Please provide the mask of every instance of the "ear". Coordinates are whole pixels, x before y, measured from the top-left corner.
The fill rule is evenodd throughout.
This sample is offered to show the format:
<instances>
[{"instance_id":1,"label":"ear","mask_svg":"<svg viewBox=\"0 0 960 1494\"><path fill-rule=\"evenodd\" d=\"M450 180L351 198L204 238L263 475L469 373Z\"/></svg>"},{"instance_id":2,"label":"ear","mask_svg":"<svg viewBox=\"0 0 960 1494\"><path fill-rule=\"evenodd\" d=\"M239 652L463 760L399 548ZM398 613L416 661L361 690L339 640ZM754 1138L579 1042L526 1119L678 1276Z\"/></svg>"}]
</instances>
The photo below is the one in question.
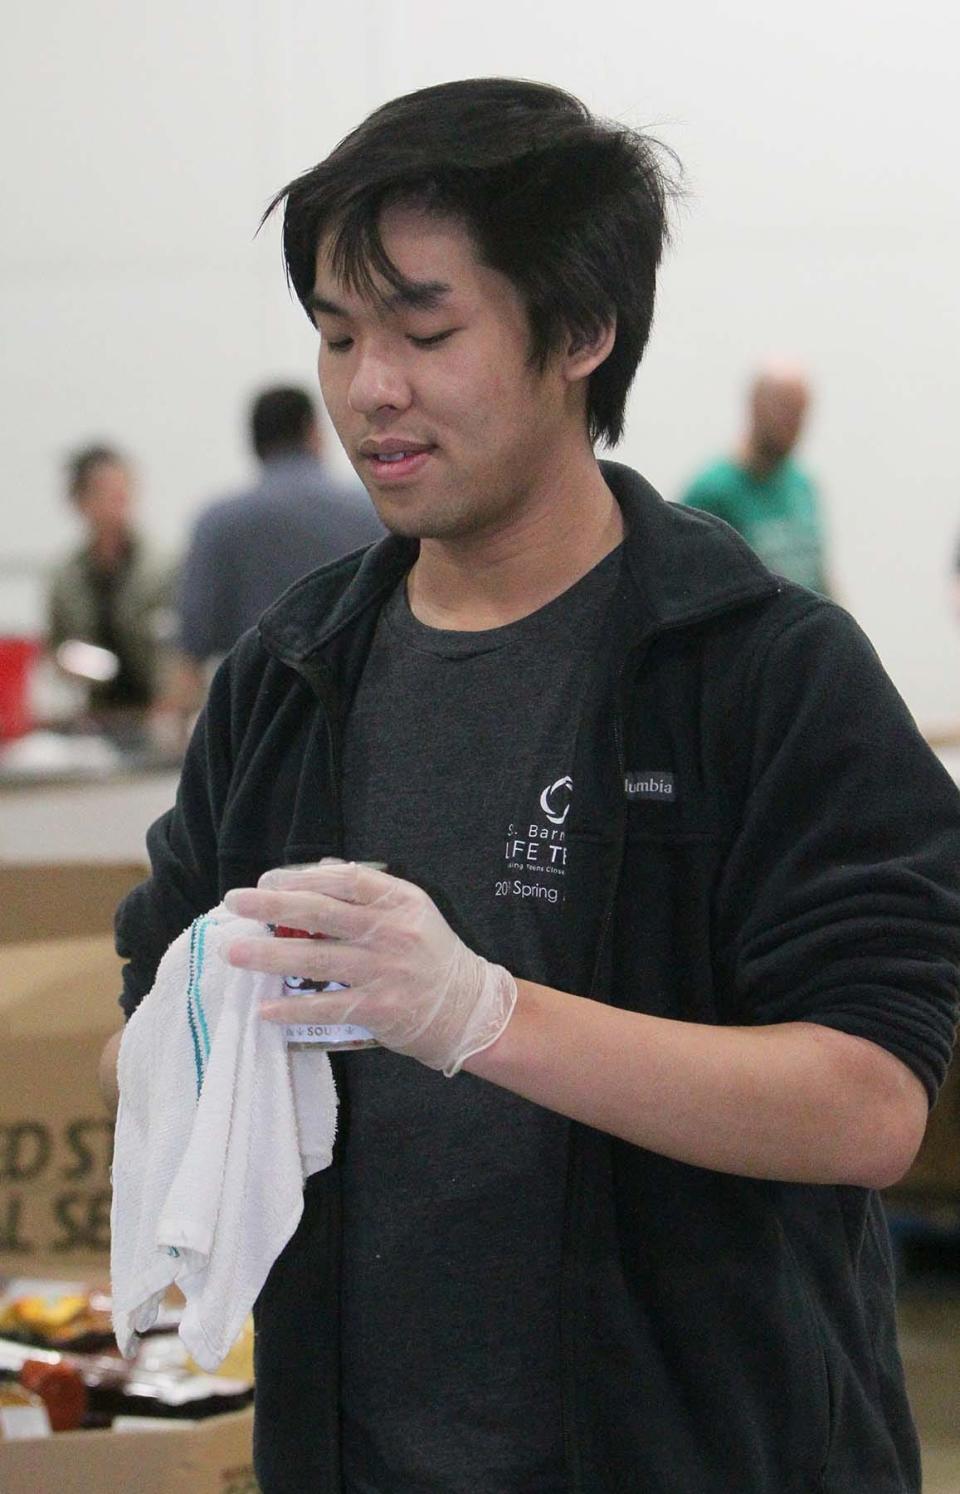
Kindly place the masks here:
<instances>
[{"instance_id":1,"label":"ear","mask_svg":"<svg viewBox=\"0 0 960 1494\"><path fill-rule=\"evenodd\" d=\"M613 348L616 336L617 325L615 316L597 331L596 335L586 340L578 339L570 341L562 365L564 377L571 383L586 379L609 355Z\"/></svg>"}]
</instances>

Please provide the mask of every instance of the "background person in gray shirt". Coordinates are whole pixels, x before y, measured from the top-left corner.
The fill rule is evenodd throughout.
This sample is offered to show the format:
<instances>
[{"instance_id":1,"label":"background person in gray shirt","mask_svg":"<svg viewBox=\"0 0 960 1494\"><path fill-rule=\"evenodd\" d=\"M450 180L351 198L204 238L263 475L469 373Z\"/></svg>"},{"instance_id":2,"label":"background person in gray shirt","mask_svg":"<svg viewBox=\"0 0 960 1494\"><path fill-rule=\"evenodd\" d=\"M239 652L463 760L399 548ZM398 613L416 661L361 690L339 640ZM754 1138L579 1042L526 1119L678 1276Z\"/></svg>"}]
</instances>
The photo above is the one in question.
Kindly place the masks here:
<instances>
[{"instance_id":1,"label":"background person in gray shirt","mask_svg":"<svg viewBox=\"0 0 960 1494\"><path fill-rule=\"evenodd\" d=\"M202 513L194 528L182 571L179 600L181 661L177 695L188 715L202 704L209 669L293 582L317 567L380 538L385 532L363 487L337 483L321 460L321 436L314 405L306 391L295 387L271 387L257 395L250 410L250 440L263 468L258 482L250 489L217 501Z\"/></svg>"}]
</instances>

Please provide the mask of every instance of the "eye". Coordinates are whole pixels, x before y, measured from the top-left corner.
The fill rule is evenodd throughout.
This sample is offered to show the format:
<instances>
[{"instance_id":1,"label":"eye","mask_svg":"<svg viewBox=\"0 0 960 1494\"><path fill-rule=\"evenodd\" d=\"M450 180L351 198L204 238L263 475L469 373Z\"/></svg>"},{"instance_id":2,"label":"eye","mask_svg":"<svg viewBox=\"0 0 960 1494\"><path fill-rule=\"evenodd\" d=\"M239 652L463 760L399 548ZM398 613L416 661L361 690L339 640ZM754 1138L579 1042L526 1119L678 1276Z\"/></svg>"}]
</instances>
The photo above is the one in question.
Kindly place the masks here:
<instances>
[{"instance_id":1,"label":"eye","mask_svg":"<svg viewBox=\"0 0 960 1494\"><path fill-rule=\"evenodd\" d=\"M326 339L326 347L332 352L338 353L347 351L352 345L353 339L349 337L345 337L338 339Z\"/></svg>"},{"instance_id":2,"label":"eye","mask_svg":"<svg viewBox=\"0 0 960 1494\"><path fill-rule=\"evenodd\" d=\"M411 335L410 340L416 347L427 348L439 345L451 337L456 329L451 329L426 337L416 337Z\"/></svg>"}]
</instances>

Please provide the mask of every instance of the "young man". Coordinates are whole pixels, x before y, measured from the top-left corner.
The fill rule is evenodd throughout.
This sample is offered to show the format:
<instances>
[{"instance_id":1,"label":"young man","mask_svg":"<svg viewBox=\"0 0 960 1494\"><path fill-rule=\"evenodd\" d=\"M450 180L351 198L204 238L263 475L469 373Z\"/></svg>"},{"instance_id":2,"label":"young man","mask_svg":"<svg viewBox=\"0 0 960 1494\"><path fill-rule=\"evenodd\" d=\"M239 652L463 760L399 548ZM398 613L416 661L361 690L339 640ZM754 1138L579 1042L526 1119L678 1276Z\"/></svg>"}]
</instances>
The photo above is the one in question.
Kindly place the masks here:
<instances>
[{"instance_id":1,"label":"young man","mask_svg":"<svg viewBox=\"0 0 960 1494\"><path fill-rule=\"evenodd\" d=\"M236 941L234 965L346 982L351 989L270 1003L265 1020L351 1018L372 1030L382 1047L334 1059L342 1107L335 1165L308 1181L303 1220L258 1301L256 1465L263 1490L470 1494L781 1494L813 1488L886 1494L918 1488L918 1459L896 1346L890 1256L878 1189L912 1160L951 1050L960 952L960 802L853 621L829 603L772 576L726 525L664 503L635 472L594 458L594 442L619 438L626 393L649 331L667 191L652 144L542 84L472 79L388 103L282 194L290 280L320 330L319 380L333 424L392 536L303 580L224 661L190 747L177 807L149 832L154 877L127 900L118 919L128 1014L142 997L170 939L225 892L235 911L335 936L335 941ZM314 871L265 871L337 857Z\"/></svg>"}]
</instances>

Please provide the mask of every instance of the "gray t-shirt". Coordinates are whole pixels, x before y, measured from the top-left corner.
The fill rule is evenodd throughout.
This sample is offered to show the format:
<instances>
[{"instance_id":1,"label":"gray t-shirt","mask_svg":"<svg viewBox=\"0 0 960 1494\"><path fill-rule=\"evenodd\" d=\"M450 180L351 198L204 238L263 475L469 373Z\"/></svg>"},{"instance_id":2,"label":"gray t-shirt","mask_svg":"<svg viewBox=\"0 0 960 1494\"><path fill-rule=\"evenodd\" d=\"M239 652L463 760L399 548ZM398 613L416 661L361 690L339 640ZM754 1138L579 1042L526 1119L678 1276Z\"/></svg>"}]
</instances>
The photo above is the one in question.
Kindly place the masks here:
<instances>
[{"instance_id":1,"label":"gray t-shirt","mask_svg":"<svg viewBox=\"0 0 960 1494\"><path fill-rule=\"evenodd\" d=\"M464 1072L451 1081L409 1059L380 1049L352 1054L346 1061L342 1323L342 1431L345 1489L352 1494L555 1494L564 1489L559 1372L559 1288L568 1123L563 1117ZM351 858L383 860L392 872L424 886L469 946L525 978L548 983L557 945L571 940L563 909L570 846L564 828L573 791L571 772L591 649L619 571L618 549L561 597L518 623L474 634L430 629L411 616L403 584L387 602L347 724L344 763L346 849Z\"/></svg>"}]
</instances>

